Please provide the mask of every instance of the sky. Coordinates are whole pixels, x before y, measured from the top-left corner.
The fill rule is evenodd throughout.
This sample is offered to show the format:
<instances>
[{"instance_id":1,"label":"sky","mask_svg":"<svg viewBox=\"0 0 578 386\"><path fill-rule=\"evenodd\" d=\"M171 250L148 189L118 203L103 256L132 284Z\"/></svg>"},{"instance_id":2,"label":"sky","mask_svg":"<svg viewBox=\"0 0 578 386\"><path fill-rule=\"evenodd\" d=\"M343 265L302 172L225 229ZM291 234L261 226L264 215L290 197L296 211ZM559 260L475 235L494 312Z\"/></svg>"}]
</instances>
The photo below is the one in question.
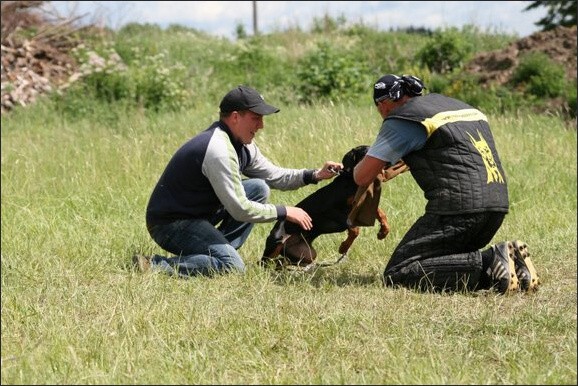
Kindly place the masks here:
<instances>
[{"instance_id":1,"label":"sky","mask_svg":"<svg viewBox=\"0 0 578 386\"><path fill-rule=\"evenodd\" d=\"M235 39L237 27L243 24L246 34L253 34L253 11L256 6L258 32L263 33L285 30L292 27L299 27L308 32L314 19L320 19L327 14L335 19L343 15L350 24L362 22L367 26L386 31L392 29L411 27L432 29L473 25L485 32L515 34L522 38L540 30L535 23L546 15L547 10L543 8L527 11L523 11L532 1L50 1L45 5L53 8L60 16L82 16L81 23L103 25L113 29L117 29L130 22L157 24L164 28L174 23L206 32L212 35Z\"/></svg>"}]
</instances>

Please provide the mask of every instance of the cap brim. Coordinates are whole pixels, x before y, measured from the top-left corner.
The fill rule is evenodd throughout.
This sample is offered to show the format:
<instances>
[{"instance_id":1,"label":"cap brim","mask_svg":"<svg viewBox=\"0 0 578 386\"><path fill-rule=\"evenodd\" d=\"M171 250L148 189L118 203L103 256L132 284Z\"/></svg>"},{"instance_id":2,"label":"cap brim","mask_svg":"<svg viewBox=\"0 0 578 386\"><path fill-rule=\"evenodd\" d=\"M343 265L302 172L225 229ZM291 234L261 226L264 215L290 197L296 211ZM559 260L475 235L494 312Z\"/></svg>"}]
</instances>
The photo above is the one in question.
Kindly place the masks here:
<instances>
[{"instance_id":1,"label":"cap brim","mask_svg":"<svg viewBox=\"0 0 578 386\"><path fill-rule=\"evenodd\" d=\"M256 114L263 115L268 115L279 112L281 110L273 106L263 103L262 103L254 107L248 109Z\"/></svg>"}]
</instances>

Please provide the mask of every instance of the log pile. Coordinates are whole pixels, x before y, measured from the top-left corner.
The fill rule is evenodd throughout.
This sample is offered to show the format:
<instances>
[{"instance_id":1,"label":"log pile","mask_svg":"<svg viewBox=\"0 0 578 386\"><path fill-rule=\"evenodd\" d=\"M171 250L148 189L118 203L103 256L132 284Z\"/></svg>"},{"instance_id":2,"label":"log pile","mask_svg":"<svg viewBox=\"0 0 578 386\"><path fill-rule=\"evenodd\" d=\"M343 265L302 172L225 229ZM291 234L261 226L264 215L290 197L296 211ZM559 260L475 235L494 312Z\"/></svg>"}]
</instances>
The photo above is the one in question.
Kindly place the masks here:
<instances>
[{"instance_id":1,"label":"log pile","mask_svg":"<svg viewBox=\"0 0 578 386\"><path fill-rule=\"evenodd\" d=\"M55 23L47 20L38 11L44 1L2 1L1 6L2 29L1 54L1 113L4 114L18 105L26 106L34 102L38 96L58 89L67 83L71 78L76 78L77 65L75 61L70 55L71 50L80 43L73 37L75 30L72 26L74 19L60 20ZM29 35L22 33L25 29Z\"/></svg>"}]
</instances>

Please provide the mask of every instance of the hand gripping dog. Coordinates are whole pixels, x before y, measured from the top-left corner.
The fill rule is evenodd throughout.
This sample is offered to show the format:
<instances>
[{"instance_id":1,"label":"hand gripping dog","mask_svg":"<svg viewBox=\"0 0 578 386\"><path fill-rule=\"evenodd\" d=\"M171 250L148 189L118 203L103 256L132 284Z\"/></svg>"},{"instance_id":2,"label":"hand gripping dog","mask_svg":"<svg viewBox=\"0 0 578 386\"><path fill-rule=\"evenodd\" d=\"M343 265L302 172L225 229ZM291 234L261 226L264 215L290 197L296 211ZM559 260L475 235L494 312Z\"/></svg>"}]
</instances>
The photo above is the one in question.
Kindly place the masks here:
<instances>
[{"instance_id":1,"label":"hand gripping dog","mask_svg":"<svg viewBox=\"0 0 578 386\"><path fill-rule=\"evenodd\" d=\"M335 264L345 258L350 247L359 234L361 226L374 226L376 218L379 223L378 239L385 239L390 229L385 212L378 207L382 183L409 169L402 161L384 170L373 183L368 186L360 187L355 184L353 177L353 169L365 155L369 147L365 144L352 149L345 154L342 161L343 167L338 176L333 179L329 184L319 189L295 205L305 210L312 217L313 228L307 231L302 229L296 224L286 221L277 221L267 238L261 263L264 267L272 264L278 269L288 266L308 267L312 265L318 255L312 244L315 239L322 234L336 233L348 230L347 238L341 243L338 251L341 255L334 263L315 263L319 266Z\"/></svg>"}]
</instances>

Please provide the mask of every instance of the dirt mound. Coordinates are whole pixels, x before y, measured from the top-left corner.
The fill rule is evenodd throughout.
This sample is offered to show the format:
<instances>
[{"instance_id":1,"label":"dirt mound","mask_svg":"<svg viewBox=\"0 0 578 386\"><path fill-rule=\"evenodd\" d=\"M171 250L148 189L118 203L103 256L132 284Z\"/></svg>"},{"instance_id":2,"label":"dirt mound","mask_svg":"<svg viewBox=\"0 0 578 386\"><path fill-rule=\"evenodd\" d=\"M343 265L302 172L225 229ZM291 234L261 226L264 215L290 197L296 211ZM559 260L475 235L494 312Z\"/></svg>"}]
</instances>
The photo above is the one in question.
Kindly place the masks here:
<instances>
[{"instance_id":1,"label":"dirt mound","mask_svg":"<svg viewBox=\"0 0 578 386\"><path fill-rule=\"evenodd\" d=\"M555 62L560 64L565 68L568 79L576 81L577 75L577 30L576 25L570 28L561 26L549 31L538 32L527 37L514 42L504 49L479 54L464 67L466 72L478 75L483 86L496 85L503 85L509 82L522 57L531 52L541 52L545 54Z\"/></svg>"}]
</instances>

